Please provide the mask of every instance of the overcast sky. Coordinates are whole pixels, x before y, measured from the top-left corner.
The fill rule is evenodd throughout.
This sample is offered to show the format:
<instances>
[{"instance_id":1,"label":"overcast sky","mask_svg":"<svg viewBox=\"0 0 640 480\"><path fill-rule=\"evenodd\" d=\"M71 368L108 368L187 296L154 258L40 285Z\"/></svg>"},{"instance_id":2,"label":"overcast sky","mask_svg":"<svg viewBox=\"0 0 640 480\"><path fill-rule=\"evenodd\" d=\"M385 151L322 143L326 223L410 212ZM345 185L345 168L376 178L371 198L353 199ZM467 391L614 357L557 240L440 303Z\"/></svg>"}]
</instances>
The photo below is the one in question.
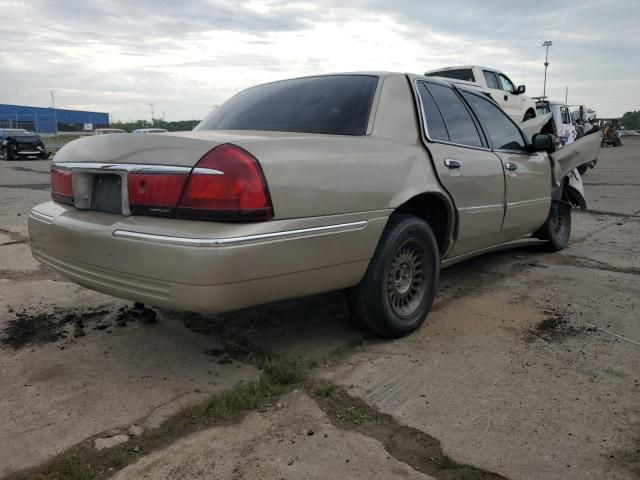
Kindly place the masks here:
<instances>
[{"instance_id":1,"label":"overcast sky","mask_svg":"<svg viewBox=\"0 0 640 480\"><path fill-rule=\"evenodd\" d=\"M503 70L518 84L526 83L528 95L542 95L544 52L542 41L551 40L547 93L553 98L564 99L565 87L569 86L569 103L581 103L595 108L600 117L618 116L626 111L640 109L640 2L592 0L519 2L498 0L478 2L411 0L242 1L194 0L79 1L75 0L29 1L0 0L0 103L50 106L50 89L55 91L56 107L110 112L112 120L149 119L151 102L158 118L164 114L167 120L198 119L234 93L246 87L277 79L336 71L385 70L419 73L444 66L479 64Z\"/></svg>"}]
</instances>

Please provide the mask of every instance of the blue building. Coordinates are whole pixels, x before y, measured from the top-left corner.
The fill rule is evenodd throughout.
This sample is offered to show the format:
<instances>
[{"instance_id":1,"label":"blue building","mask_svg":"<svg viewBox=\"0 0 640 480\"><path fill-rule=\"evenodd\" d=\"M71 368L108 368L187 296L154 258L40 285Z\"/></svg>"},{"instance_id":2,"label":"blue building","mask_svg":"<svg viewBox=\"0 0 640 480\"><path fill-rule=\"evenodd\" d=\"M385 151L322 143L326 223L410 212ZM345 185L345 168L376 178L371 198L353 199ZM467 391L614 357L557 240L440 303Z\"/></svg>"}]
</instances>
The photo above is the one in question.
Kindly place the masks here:
<instances>
[{"instance_id":1,"label":"blue building","mask_svg":"<svg viewBox=\"0 0 640 480\"><path fill-rule=\"evenodd\" d=\"M91 131L97 128L109 128L109 113L94 112L36 107L0 104L0 128L23 128L41 134L48 134L72 132L84 132Z\"/></svg>"}]
</instances>

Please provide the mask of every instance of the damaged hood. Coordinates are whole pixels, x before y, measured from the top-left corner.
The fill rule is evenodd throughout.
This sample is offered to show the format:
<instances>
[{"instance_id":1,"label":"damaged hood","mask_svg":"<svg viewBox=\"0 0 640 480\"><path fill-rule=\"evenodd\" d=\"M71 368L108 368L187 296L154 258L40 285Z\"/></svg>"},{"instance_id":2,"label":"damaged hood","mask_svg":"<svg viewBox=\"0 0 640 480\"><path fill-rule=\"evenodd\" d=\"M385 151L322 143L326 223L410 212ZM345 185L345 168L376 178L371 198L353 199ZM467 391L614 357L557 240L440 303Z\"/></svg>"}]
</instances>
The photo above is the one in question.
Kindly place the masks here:
<instances>
[{"instance_id":1,"label":"damaged hood","mask_svg":"<svg viewBox=\"0 0 640 480\"><path fill-rule=\"evenodd\" d=\"M530 144L532 142L532 138L534 134L541 132L542 128L547 124L552 117L552 113L548 113L541 116L537 116L520 124L520 128L527 137Z\"/></svg>"},{"instance_id":2,"label":"damaged hood","mask_svg":"<svg viewBox=\"0 0 640 480\"><path fill-rule=\"evenodd\" d=\"M598 131L587 135L560 149L548 155L552 162L553 178L554 184L558 187L561 183L563 178L568 175L571 171L579 167L597 160L601 145L602 133Z\"/></svg>"}]
</instances>

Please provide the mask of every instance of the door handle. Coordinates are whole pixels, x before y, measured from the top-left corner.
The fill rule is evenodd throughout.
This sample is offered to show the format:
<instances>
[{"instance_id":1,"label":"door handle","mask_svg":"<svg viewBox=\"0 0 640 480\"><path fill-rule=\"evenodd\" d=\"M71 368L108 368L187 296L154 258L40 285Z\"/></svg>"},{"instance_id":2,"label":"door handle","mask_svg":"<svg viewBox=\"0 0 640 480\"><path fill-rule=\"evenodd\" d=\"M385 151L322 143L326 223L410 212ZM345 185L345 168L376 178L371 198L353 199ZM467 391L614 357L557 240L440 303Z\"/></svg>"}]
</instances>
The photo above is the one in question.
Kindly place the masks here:
<instances>
[{"instance_id":1,"label":"door handle","mask_svg":"<svg viewBox=\"0 0 640 480\"><path fill-rule=\"evenodd\" d=\"M508 101L508 96L506 95L504 95L504 100L507 101Z\"/></svg>"},{"instance_id":2,"label":"door handle","mask_svg":"<svg viewBox=\"0 0 640 480\"><path fill-rule=\"evenodd\" d=\"M505 162L505 169L511 171L513 171L517 170L518 167L516 163L510 162Z\"/></svg>"},{"instance_id":3,"label":"door handle","mask_svg":"<svg viewBox=\"0 0 640 480\"><path fill-rule=\"evenodd\" d=\"M462 163L458 160L446 158L444 161L445 166L451 169L455 169L460 168L462 167Z\"/></svg>"}]
</instances>

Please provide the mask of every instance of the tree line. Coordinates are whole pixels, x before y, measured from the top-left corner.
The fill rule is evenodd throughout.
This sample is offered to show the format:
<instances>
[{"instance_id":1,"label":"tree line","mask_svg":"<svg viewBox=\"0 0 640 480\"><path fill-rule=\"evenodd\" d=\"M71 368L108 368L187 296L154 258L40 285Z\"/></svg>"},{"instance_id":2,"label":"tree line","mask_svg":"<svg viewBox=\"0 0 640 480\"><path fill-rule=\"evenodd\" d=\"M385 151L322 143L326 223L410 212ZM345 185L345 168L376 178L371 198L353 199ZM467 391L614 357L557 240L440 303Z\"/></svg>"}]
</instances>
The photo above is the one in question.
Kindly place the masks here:
<instances>
[{"instance_id":1,"label":"tree line","mask_svg":"<svg viewBox=\"0 0 640 480\"><path fill-rule=\"evenodd\" d=\"M620 124L626 128L624 129L636 130L640 130L640 111L632 111L624 113L620 120Z\"/></svg>"},{"instance_id":2,"label":"tree line","mask_svg":"<svg viewBox=\"0 0 640 480\"><path fill-rule=\"evenodd\" d=\"M155 119L151 122L146 120L139 120L126 122L116 121L111 123L111 128L116 128L131 132L136 129L149 128L163 128L169 131L185 131L192 130L199 122L199 120L193 120L175 121L171 122L160 119Z\"/></svg>"}]
</instances>

